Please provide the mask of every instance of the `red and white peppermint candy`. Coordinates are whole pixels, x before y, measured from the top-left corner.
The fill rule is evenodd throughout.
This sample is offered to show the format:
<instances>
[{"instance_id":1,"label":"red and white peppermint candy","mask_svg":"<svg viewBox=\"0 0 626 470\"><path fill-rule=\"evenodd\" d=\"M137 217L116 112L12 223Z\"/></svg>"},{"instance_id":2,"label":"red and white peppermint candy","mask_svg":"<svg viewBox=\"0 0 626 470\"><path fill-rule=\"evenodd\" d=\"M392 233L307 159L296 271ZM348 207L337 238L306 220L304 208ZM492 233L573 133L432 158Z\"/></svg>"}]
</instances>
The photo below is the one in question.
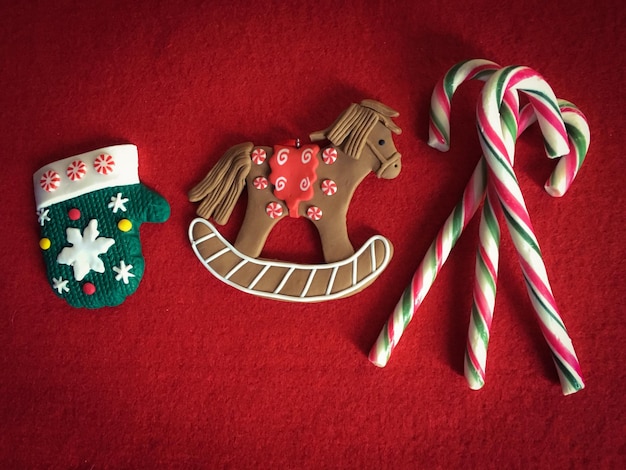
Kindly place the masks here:
<instances>
[{"instance_id":1,"label":"red and white peppermint candy","mask_svg":"<svg viewBox=\"0 0 626 470\"><path fill-rule=\"evenodd\" d=\"M262 176L257 176L253 181L253 185L256 189L260 190L265 189L268 187L268 179Z\"/></svg>"},{"instance_id":2,"label":"red and white peppermint candy","mask_svg":"<svg viewBox=\"0 0 626 470\"><path fill-rule=\"evenodd\" d=\"M329 165L335 162L337 159L338 154L336 149L332 147L331 147L324 149L322 157L324 163Z\"/></svg>"},{"instance_id":3,"label":"red and white peppermint candy","mask_svg":"<svg viewBox=\"0 0 626 470\"><path fill-rule=\"evenodd\" d=\"M251 159L255 164L260 165L266 160L267 155L265 150L263 149L258 148L254 149L251 155Z\"/></svg>"},{"instance_id":4,"label":"red and white peppermint candy","mask_svg":"<svg viewBox=\"0 0 626 470\"><path fill-rule=\"evenodd\" d=\"M330 179L326 179L322 181L321 185L321 189L324 194L328 196L332 196L336 193L338 188L336 183L332 180Z\"/></svg>"},{"instance_id":5,"label":"red and white peppermint candy","mask_svg":"<svg viewBox=\"0 0 626 470\"><path fill-rule=\"evenodd\" d=\"M266 207L266 212L269 217L273 219L280 218L283 214L283 208L279 203L275 202L270 202Z\"/></svg>"},{"instance_id":6,"label":"red and white peppermint candy","mask_svg":"<svg viewBox=\"0 0 626 470\"><path fill-rule=\"evenodd\" d=\"M319 207L315 206L310 206L307 211L307 215L311 220L316 221L320 220L321 219L323 214L321 209Z\"/></svg>"},{"instance_id":7,"label":"red and white peppermint candy","mask_svg":"<svg viewBox=\"0 0 626 470\"><path fill-rule=\"evenodd\" d=\"M48 192L52 192L59 188L61 179L58 173L52 170L49 170L43 174L40 180L40 184L41 188Z\"/></svg>"},{"instance_id":8,"label":"red and white peppermint candy","mask_svg":"<svg viewBox=\"0 0 626 470\"><path fill-rule=\"evenodd\" d=\"M79 180L85 175L87 170L86 166L83 161L78 160L74 160L67 168L66 173L69 179L73 181Z\"/></svg>"},{"instance_id":9,"label":"red and white peppermint candy","mask_svg":"<svg viewBox=\"0 0 626 470\"><path fill-rule=\"evenodd\" d=\"M101 154L95 159L94 163L94 167L98 173L103 174L101 175L106 175L110 173L114 170L115 162L112 156L105 154Z\"/></svg>"}]
</instances>

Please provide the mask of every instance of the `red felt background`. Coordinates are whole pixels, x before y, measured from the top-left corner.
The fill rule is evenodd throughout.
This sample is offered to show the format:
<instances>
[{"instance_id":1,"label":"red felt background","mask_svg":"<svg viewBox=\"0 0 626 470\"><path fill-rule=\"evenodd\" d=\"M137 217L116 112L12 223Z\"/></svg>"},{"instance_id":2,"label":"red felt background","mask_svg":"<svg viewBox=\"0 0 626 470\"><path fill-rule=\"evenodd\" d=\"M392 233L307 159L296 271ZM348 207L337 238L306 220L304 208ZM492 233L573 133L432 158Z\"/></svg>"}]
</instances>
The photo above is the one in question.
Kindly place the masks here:
<instances>
[{"instance_id":1,"label":"red felt background","mask_svg":"<svg viewBox=\"0 0 626 470\"><path fill-rule=\"evenodd\" d=\"M140 1L1 2L0 11L0 94L2 157L0 253L0 468L467 468L511 466L517 468L620 468L626 461L625 241L624 70L626 11L621 1L421 1L352 2ZM347 221L356 247L376 232L389 237L396 253L388 269L370 288L349 299L313 305L278 303L245 295L217 281L200 265L189 246L186 230L195 210L185 194L231 145L246 141L269 145L327 127L348 104L369 97L385 102L402 113L396 121L405 132L394 140L403 155L403 172L394 182L368 177L357 191ZM473 115L479 84L466 85L453 100L452 150L444 155L426 145L430 93L437 80L457 61L480 57L506 64L530 65L544 75L558 96L575 102L589 118L593 136L588 158L569 194L554 201L541 188L554 163L544 157L539 132L531 130L517 145L516 167L541 246L557 301L581 362L588 387L573 396L563 397L548 350L534 318L510 238L504 229L499 286L484 390L469 391L462 374L478 226L475 220L466 231L384 370L369 364L366 354L437 231L457 201L480 154ZM107 145L131 141L139 147L141 181L167 197L173 212L167 224L142 226L142 244L147 267L138 291L121 306L94 311L72 309L50 291L39 247L31 174L45 163ZM264 255L303 261L319 261L319 246L312 228L303 219L281 222L269 240ZM233 240L245 205L243 200L223 233Z\"/></svg>"}]
</instances>

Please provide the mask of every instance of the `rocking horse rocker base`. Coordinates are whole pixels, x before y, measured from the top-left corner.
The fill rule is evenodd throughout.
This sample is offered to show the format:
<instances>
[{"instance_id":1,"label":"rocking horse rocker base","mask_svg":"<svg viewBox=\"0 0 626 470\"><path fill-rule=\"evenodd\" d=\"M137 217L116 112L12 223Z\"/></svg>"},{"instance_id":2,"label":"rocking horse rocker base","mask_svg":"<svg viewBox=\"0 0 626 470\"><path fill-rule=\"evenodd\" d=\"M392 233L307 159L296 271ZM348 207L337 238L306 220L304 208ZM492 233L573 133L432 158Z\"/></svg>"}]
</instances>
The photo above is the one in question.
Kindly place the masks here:
<instances>
[{"instance_id":1,"label":"rocking horse rocker base","mask_svg":"<svg viewBox=\"0 0 626 470\"><path fill-rule=\"evenodd\" d=\"M373 236L353 255L345 260L322 264L300 264L250 257L240 252L225 239L209 221L197 217L192 222L189 229L189 237L194 252L203 265L217 278L228 285L250 294L271 299L296 302L319 302L347 297L360 291L372 283L388 265L393 253L392 245L387 239L379 235Z\"/></svg>"},{"instance_id":2,"label":"rocking horse rocker base","mask_svg":"<svg viewBox=\"0 0 626 470\"><path fill-rule=\"evenodd\" d=\"M384 270L392 256L392 244L382 236L373 236L356 253L349 239L346 224L347 211L354 192L363 179L371 172L384 179L394 179L400 172L400 157L391 138L402 131L391 120L399 114L381 103L365 99L361 104L353 104L327 129L311 134L311 142L327 140L332 144L322 149L315 144L300 145L299 141L273 146L256 146L249 142L233 146L189 193L190 202L200 202L196 212L201 218L193 220L189 229L189 236L194 252L209 271L225 283L247 293L274 299L299 302L316 302L341 298L357 293L371 283ZM259 258L268 236L275 225L285 217L304 217L309 219L319 231L325 263L317 265L305 265ZM207 219L212 218L219 225L227 223L235 204L245 187L248 194L246 213L236 240L232 246Z\"/></svg>"}]
</instances>

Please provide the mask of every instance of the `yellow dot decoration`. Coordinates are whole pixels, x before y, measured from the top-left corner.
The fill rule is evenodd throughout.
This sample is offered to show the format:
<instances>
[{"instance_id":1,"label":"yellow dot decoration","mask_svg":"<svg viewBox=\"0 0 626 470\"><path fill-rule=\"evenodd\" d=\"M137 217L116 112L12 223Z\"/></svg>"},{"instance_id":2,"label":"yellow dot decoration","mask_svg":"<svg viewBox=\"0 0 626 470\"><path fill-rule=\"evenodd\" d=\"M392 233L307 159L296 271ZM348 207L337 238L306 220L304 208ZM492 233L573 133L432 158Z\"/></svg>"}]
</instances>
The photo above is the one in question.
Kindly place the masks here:
<instances>
[{"instance_id":1,"label":"yellow dot decoration","mask_svg":"<svg viewBox=\"0 0 626 470\"><path fill-rule=\"evenodd\" d=\"M126 219L121 219L118 223L117 225L119 230L123 232L128 232L132 227L132 223L130 220Z\"/></svg>"},{"instance_id":2,"label":"yellow dot decoration","mask_svg":"<svg viewBox=\"0 0 626 470\"><path fill-rule=\"evenodd\" d=\"M39 245L42 250L47 250L51 247L51 243L50 239L46 238L42 238L39 242Z\"/></svg>"}]
</instances>

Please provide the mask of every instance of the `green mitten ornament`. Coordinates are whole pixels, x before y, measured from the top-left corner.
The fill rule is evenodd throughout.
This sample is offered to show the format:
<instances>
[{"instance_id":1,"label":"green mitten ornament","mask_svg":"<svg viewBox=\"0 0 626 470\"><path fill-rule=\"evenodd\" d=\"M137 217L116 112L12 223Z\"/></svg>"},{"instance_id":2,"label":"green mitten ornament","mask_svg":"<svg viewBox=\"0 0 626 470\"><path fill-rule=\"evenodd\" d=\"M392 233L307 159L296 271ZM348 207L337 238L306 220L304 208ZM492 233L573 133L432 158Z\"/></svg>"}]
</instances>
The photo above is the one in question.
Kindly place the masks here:
<instances>
[{"instance_id":1,"label":"green mitten ornament","mask_svg":"<svg viewBox=\"0 0 626 470\"><path fill-rule=\"evenodd\" d=\"M170 208L165 199L139 182L137 149L135 145L126 144L103 148L54 162L41 168L33 175L38 221L41 227L40 247L44 257L49 281L54 292L75 307L97 308L120 305L127 296L135 292L143 275L145 265L141 250L139 227L144 222L164 222L169 218Z\"/></svg>"}]
</instances>

